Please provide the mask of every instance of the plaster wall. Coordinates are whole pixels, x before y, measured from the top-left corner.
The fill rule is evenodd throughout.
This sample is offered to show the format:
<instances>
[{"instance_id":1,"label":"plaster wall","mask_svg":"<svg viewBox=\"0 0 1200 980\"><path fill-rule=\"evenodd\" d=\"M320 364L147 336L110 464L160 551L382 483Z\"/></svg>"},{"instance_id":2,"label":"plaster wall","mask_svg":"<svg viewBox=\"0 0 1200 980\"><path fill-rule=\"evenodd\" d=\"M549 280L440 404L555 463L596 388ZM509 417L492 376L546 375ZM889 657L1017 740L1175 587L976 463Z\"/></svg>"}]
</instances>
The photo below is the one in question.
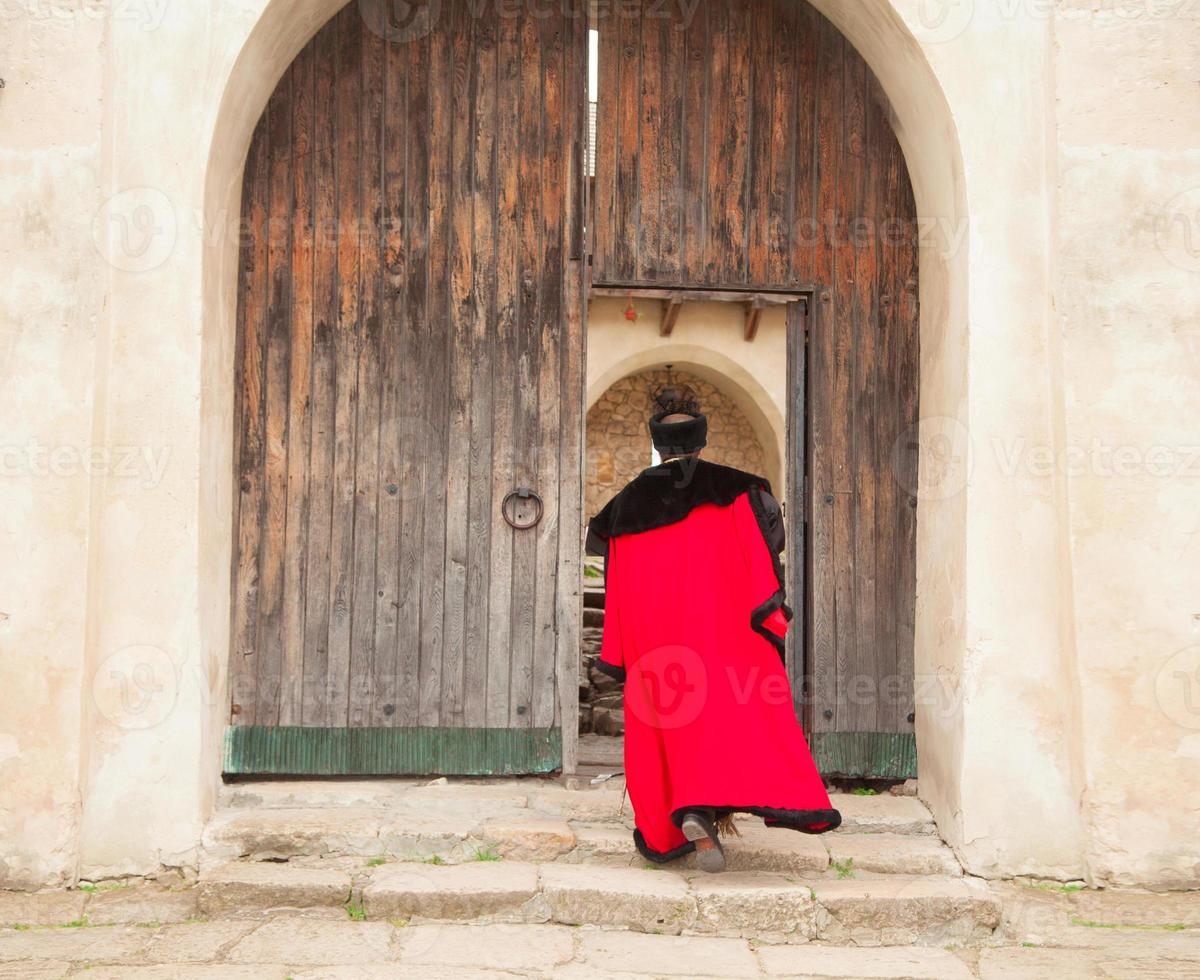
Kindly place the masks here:
<instances>
[{"instance_id":1,"label":"plaster wall","mask_svg":"<svg viewBox=\"0 0 1200 980\"><path fill-rule=\"evenodd\" d=\"M103 150L102 95L105 61L104 19L40 22L13 17L0 33L0 133L0 423L0 887L69 882L77 861L80 823L80 769L84 746L82 706L91 694L82 656L86 644L92 471L117 463L92 426L104 277L92 241L92 218L101 206L99 175Z\"/></svg>"},{"instance_id":2,"label":"plaster wall","mask_svg":"<svg viewBox=\"0 0 1200 980\"><path fill-rule=\"evenodd\" d=\"M1076 5L817 0L875 70L891 100L921 214L921 485L918 493L917 726L922 792L970 871L1161 883L1195 882L1197 767L1195 715L1173 716L1188 691L1163 700L1162 684L1196 669L1170 655L1197 643L1195 481L1184 474L1105 477L1013 466L993 445L1044 446L1054 458L1093 434L1133 443L1193 444L1197 380L1193 251L1168 235L1165 250L1152 248L1155 214L1194 215L1195 133L1195 25L1150 18L1141 23L1070 23ZM282 70L338 5L335 0L149 0L126 4L38 5L9 19L0 38L0 167L2 444L139 450L143 465L53 476L7 471L0 483L4 560L0 565L0 884L36 884L190 864L218 782L227 693L234 289L241 171L252 128ZM589 391L607 387L598 365L628 374L599 331L589 338Z\"/></svg>"},{"instance_id":3,"label":"plaster wall","mask_svg":"<svg viewBox=\"0 0 1200 980\"><path fill-rule=\"evenodd\" d=\"M1031 468L1062 470L1069 488L1074 621L1080 681L1080 721L1087 790L1083 796L1091 874L1105 882L1200 887L1200 147L1200 12L1185 4L1147 4L1120 0L1099 6L1070 0L1055 10L1057 141L1054 300L1065 397L1065 453L1049 458L1032 446L1009 447L1016 481Z\"/></svg>"}]
</instances>

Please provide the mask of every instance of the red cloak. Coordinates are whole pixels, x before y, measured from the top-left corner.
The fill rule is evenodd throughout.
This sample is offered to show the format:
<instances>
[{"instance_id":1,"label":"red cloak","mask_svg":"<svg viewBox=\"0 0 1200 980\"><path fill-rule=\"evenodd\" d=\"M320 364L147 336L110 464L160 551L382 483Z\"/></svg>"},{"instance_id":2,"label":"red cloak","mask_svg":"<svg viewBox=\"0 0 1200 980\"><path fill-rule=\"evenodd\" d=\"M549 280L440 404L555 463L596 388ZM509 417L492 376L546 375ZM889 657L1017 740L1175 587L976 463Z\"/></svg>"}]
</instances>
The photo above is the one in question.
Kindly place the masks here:
<instances>
[{"instance_id":1,"label":"red cloak","mask_svg":"<svg viewBox=\"0 0 1200 980\"><path fill-rule=\"evenodd\" d=\"M634 842L645 858L662 863L694 849L678 827L685 809L710 806L719 816L734 811L759 814L768 825L818 834L839 826L842 817L832 806L798 723L783 659L784 639L791 614L785 603L778 551L782 550L782 521L766 480L754 475L692 458L647 468L589 523L589 551L607 555L605 619L599 667L624 682L626 781L635 816Z\"/></svg>"}]
</instances>

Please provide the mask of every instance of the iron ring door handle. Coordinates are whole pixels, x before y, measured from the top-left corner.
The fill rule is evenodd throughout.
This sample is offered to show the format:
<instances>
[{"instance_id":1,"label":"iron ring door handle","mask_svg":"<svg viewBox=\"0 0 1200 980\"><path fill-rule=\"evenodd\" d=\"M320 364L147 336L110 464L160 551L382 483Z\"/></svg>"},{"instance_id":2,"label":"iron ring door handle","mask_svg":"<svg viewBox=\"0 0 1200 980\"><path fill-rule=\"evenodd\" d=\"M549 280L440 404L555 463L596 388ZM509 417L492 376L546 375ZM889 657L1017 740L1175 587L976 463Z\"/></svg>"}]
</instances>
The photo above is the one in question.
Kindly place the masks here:
<instances>
[{"instance_id":1,"label":"iron ring door handle","mask_svg":"<svg viewBox=\"0 0 1200 980\"><path fill-rule=\"evenodd\" d=\"M532 489L528 487L517 487L505 496L501 505L501 514L509 525L515 529L520 530L532 528L541 520L544 510L542 498ZM531 500L536 504L532 519L523 521L519 521L510 515L510 503L514 500L522 501Z\"/></svg>"}]
</instances>

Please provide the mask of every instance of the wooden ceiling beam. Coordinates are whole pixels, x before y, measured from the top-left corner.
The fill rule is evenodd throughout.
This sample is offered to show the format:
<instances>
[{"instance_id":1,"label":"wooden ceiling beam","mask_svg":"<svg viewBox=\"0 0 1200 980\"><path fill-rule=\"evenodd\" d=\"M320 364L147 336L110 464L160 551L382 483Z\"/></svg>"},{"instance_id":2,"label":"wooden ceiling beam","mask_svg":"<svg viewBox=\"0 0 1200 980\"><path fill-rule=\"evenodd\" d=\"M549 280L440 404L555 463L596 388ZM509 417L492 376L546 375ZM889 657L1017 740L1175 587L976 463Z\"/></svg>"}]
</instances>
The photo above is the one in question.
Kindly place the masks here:
<instances>
[{"instance_id":1,"label":"wooden ceiling beam","mask_svg":"<svg viewBox=\"0 0 1200 980\"><path fill-rule=\"evenodd\" d=\"M660 324L660 336L667 337L671 335L682 306L682 301L677 298L672 298L665 301L665 305L663 309Z\"/></svg>"},{"instance_id":2,"label":"wooden ceiling beam","mask_svg":"<svg viewBox=\"0 0 1200 980\"><path fill-rule=\"evenodd\" d=\"M750 300L743 301L745 318L744 325L744 339L748 342L752 342L757 335L761 314L766 304L761 297L757 296Z\"/></svg>"}]
</instances>

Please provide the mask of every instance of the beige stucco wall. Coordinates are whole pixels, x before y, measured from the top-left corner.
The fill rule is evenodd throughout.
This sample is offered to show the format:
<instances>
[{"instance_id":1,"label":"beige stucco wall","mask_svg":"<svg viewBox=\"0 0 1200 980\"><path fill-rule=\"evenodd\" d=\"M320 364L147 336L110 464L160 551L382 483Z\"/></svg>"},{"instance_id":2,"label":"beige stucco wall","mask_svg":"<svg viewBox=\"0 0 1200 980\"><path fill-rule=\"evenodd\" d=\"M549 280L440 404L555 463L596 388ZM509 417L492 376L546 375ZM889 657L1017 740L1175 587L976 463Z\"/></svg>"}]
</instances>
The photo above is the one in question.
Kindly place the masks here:
<instances>
[{"instance_id":1,"label":"beige stucco wall","mask_svg":"<svg viewBox=\"0 0 1200 980\"><path fill-rule=\"evenodd\" d=\"M1153 881L1170 885L1200 885L1200 13L1187 4L1149 4L1124 0L1098 6L1073 0L1059 4L1055 15L1057 137L1054 296L1063 370L1067 454L1050 462L1067 475L1072 550L1073 618L1080 682L1080 717L1086 789L1082 797L1094 874L1118 882ZM1011 453L1018 473L1046 462L1033 456Z\"/></svg>"},{"instance_id":2,"label":"beige stucco wall","mask_svg":"<svg viewBox=\"0 0 1200 980\"><path fill-rule=\"evenodd\" d=\"M78 853L81 755L84 751L81 709L90 692L82 661L86 640L92 467L112 461L92 456L94 391L103 300L103 272L89 243L91 218L101 206L98 174L102 153L101 100L104 73L103 20L41 22L16 17L3 21L0 102L0 400L0 885L63 881L72 875Z\"/></svg>"},{"instance_id":3,"label":"beige stucco wall","mask_svg":"<svg viewBox=\"0 0 1200 980\"><path fill-rule=\"evenodd\" d=\"M1197 630L1196 464L1105 472L1012 463L1011 447L1044 449L1052 460L1094 443L1185 451L1197 441L1196 253L1183 232L1196 230L1196 24L1185 6L961 3L818 0L819 6L862 51L892 99L922 218L922 485L919 492L917 651L921 785L943 832L972 870L1182 885L1200 880ZM40 4L6 19L0 38L0 207L0 378L0 439L6 451L0 486L0 884L34 884L190 862L219 777L219 740L227 709L233 293L240 172L251 130L279 73L337 4L324 0L148 0L141 4ZM589 389L610 343L590 335ZM45 467L29 442L64 450Z\"/></svg>"}]
</instances>

